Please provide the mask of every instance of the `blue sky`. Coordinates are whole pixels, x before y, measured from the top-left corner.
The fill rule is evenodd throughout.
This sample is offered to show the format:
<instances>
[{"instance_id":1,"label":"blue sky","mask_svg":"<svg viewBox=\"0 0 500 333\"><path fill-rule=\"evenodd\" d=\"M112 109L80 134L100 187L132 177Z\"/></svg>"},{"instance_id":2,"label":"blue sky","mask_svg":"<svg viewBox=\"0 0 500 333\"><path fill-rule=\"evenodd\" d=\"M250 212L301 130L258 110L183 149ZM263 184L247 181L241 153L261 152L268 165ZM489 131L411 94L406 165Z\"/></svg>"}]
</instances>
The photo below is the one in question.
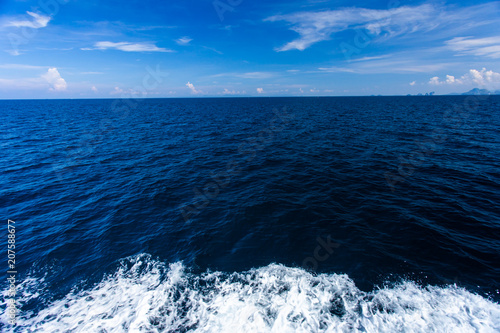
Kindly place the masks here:
<instances>
[{"instance_id":1,"label":"blue sky","mask_svg":"<svg viewBox=\"0 0 500 333\"><path fill-rule=\"evenodd\" d=\"M376 1L262 1L258 0L104 1L41 0L37 1L0 1L0 98L86 98L252 96L294 96L391 95L424 93L434 91L438 94L467 91L475 87L496 90L500 88L500 2L474 1L447 2L400 0Z\"/></svg>"}]
</instances>

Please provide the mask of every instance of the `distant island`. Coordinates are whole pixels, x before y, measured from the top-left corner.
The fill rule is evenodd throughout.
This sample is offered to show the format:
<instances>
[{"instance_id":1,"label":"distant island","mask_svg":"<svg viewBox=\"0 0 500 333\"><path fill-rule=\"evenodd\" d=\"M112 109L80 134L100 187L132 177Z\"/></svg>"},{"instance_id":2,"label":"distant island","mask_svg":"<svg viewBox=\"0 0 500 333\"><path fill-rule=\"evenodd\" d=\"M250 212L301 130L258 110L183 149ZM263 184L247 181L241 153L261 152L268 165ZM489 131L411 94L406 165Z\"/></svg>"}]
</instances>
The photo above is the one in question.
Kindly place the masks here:
<instances>
[{"instance_id":1,"label":"distant island","mask_svg":"<svg viewBox=\"0 0 500 333\"><path fill-rule=\"evenodd\" d=\"M467 92L460 94L463 95L500 95L500 90L492 91L485 89L484 89L475 88Z\"/></svg>"},{"instance_id":2,"label":"distant island","mask_svg":"<svg viewBox=\"0 0 500 333\"><path fill-rule=\"evenodd\" d=\"M500 95L500 90L492 91L485 89L474 88L467 92L461 93L454 93L444 94L447 95ZM419 93L415 95L407 94L407 96L431 96L435 95L435 92L430 92L426 93Z\"/></svg>"}]
</instances>

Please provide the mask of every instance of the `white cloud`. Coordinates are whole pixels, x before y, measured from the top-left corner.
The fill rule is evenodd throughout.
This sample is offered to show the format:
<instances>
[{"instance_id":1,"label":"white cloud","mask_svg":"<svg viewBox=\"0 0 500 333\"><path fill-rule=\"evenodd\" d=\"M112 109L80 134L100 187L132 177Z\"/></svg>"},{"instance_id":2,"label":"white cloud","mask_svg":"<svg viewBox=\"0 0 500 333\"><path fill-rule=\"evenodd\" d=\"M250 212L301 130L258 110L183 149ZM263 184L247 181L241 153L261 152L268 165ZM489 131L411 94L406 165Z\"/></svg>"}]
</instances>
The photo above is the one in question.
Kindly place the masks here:
<instances>
[{"instance_id":1,"label":"white cloud","mask_svg":"<svg viewBox=\"0 0 500 333\"><path fill-rule=\"evenodd\" d=\"M295 49L300 50L304 50L313 44L321 41L328 40L333 33L343 31L349 29L367 29L371 34L376 35L384 34L388 36L392 36L399 35L403 33L411 33L420 30L432 30L436 24L435 20L438 18L438 11L432 6L428 4L413 7L406 6L392 9L382 10L377 10L361 8L350 8L317 12L302 12L285 15L280 15L269 17L264 21L285 21L292 25L290 29L300 34L300 38L290 42L277 49L277 51L285 51Z\"/></svg>"},{"instance_id":2,"label":"white cloud","mask_svg":"<svg viewBox=\"0 0 500 333\"><path fill-rule=\"evenodd\" d=\"M67 87L67 83L66 82L61 76L57 69L58 68L49 68L47 72L47 73L42 75L42 78L46 80L51 86L50 90L53 91L65 91Z\"/></svg>"},{"instance_id":3,"label":"white cloud","mask_svg":"<svg viewBox=\"0 0 500 333\"><path fill-rule=\"evenodd\" d=\"M272 16L264 20L273 22L282 21L288 23L289 29L299 34L299 37L276 49L276 51L303 50L318 42L329 40L334 33L349 30L357 31L350 42L355 44L358 38L358 43L365 44L374 41L386 40L398 36L408 36L414 33L424 33L427 38L433 38L428 32L439 29L449 36L460 31L465 31L470 28L486 24L493 25L497 20L499 2L490 3L459 8L427 4L415 6L404 6L395 8L378 10L362 8L346 8L335 10L299 12L289 14Z\"/></svg>"},{"instance_id":4,"label":"white cloud","mask_svg":"<svg viewBox=\"0 0 500 333\"><path fill-rule=\"evenodd\" d=\"M223 92L222 92L219 94L226 95L233 95L246 94L246 91L242 91L228 90L226 87Z\"/></svg>"},{"instance_id":5,"label":"white cloud","mask_svg":"<svg viewBox=\"0 0 500 333\"><path fill-rule=\"evenodd\" d=\"M110 92L111 95L122 94L125 92L120 88L119 87L115 87L113 91Z\"/></svg>"},{"instance_id":6,"label":"white cloud","mask_svg":"<svg viewBox=\"0 0 500 333\"><path fill-rule=\"evenodd\" d=\"M258 88L256 89L257 93L262 94L264 92L263 88Z\"/></svg>"},{"instance_id":7,"label":"white cloud","mask_svg":"<svg viewBox=\"0 0 500 333\"><path fill-rule=\"evenodd\" d=\"M62 78L57 68L50 68L46 71L44 70L48 67L40 67L44 69L43 74L32 77L17 77L14 79L0 79L0 88L6 91L11 90L15 90L19 91L23 90L30 91L46 91L48 85L50 91L55 91L59 92L67 90L67 85L66 81ZM33 66L33 70L34 69L39 69L38 66ZM25 69L32 69L29 67ZM17 66L13 66L14 68Z\"/></svg>"},{"instance_id":8,"label":"white cloud","mask_svg":"<svg viewBox=\"0 0 500 333\"><path fill-rule=\"evenodd\" d=\"M51 19L51 17L49 16L41 15L33 12L27 11L27 14L32 17L32 20L22 20L24 19L8 21L5 25L5 26L10 27L26 27L36 29L46 27Z\"/></svg>"},{"instance_id":9,"label":"white cloud","mask_svg":"<svg viewBox=\"0 0 500 333\"><path fill-rule=\"evenodd\" d=\"M437 76L430 79L429 84L434 85L442 85L446 84L450 85L455 84L463 84L464 82L465 76L462 76L462 79L455 78L454 76L450 75L446 75L446 80L442 81L439 80L439 76L438 78Z\"/></svg>"},{"instance_id":10,"label":"white cloud","mask_svg":"<svg viewBox=\"0 0 500 333\"><path fill-rule=\"evenodd\" d=\"M92 85L91 90L96 93L98 92L98 89L94 86L93 87Z\"/></svg>"},{"instance_id":11,"label":"white cloud","mask_svg":"<svg viewBox=\"0 0 500 333\"><path fill-rule=\"evenodd\" d=\"M192 94L197 94L201 93L201 91L196 89L192 83L188 82L186 85L191 91Z\"/></svg>"},{"instance_id":12,"label":"white cloud","mask_svg":"<svg viewBox=\"0 0 500 333\"><path fill-rule=\"evenodd\" d=\"M454 82L459 83L460 81L455 79L455 77L450 75L446 75L446 83L451 84L456 83Z\"/></svg>"},{"instance_id":13,"label":"white cloud","mask_svg":"<svg viewBox=\"0 0 500 333\"><path fill-rule=\"evenodd\" d=\"M433 85L437 85L441 84L439 80L439 77L435 76L437 77L432 77L429 82L429 84Z\"/></svg>"},{"instance_id":14,"label":"white cloud","mask_svg":"<svg viewBox=\"0 0 500 333\"><path fill-rule=\"evenodd\" d=\"M186 36L180 38L176 40L175 40L177 44L182 45L187 45L193 40L190 37Z\"/></svg>"},{"instance_id":15,"label":"white cloud","mask_svg":"<svg viewBox=\"0 0 500 333\"><path fill-rule=\"evenodd\" d=\"M220 94L225 95L237 95L242 94L238 91L234 90L230 90L226 88L224 88L224 91Z\"/></svg>"},{"instance_id":16,"label":"white cloud","mask_svg":"<svg viewBox=\"0 0 500 333\"><path fill-rule=\"evenodd\" d=\"M413 81L409 83L410 86L414 86L416 83L416 81Z\"/></svg>"},{"instance_id":17,"label":"white cloud","mask_svg":"<svg viewBox=\"0 0 500 333\"><path fill-rule=\"evenodd\" d=\"M123 51L128 52L174 52L173 50L162 48L160 48L153 44L149 43L140 43L120 42L116 42L102 41L95 43L94 48L82 48L82 50L101 50L114 49Z\"/></svg>"},{"instance_id":18,"label":"white cloud","mask_svg":"<svg viewBox=\"0 0 500 333\"><path fill-rule=\"evenodd\" d=\"M457 37L445 42L448 47L454 51L456 51L460 54L471 54L477 56L482 56L490 58L500 58L500 35L495 37L478 38L466 37Z\"/></svg>"},{"instance_id":19,"label":"white cloud","mask_svg":"<svg viewBox=\"0 0 500 333\"><path fill-rule=\"evenodd\" d=\"M484 85L495 84L500 83L500 73L494 72L490 70L488 71L484 68L480 71L473 69L471 69L468 74L467 73L465 77L467 77L475 83L475 84L483 86Z\"/></svg>"},{"instance_id":20,"label":"white cloud","mask_svg":"<svg viewBox=\"0 0 500 333\"><path fill-rule=\"evenodd\" d=\"M446 80L440 81L438 76L430 78L429 84L434 85L469 85L485 87L492 88L500 86L500 73L495 72L491 70L487 70L484 68L479 71L475 69L470 69L469 72L463 75L459 78L455 78L454 76L450 75L446 75Z\"/></svg>"},{"instance_id":21,"label":"white cloud","mask_svg":"<svg viewBox=\"0 0 500 333\"><path fill-rule=\"evenodd\" d=\"M132 89L124 90L117 86L110 92L110 95L121 95L121 97L126 98L133 95L140 95L145 96L152 93L143 90L141 91Z\"/></svg>"}]
</instances>

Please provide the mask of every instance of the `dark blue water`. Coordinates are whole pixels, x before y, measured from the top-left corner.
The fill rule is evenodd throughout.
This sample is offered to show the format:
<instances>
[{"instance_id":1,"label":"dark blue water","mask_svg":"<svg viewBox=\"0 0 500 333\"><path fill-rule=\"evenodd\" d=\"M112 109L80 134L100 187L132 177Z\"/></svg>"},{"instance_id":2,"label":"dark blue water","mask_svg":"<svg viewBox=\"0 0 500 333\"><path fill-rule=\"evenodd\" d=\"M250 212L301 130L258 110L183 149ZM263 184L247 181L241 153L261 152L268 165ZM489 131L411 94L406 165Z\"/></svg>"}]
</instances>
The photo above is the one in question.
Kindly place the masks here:
<instances>
[{"instance_id":1,"label":"dark blue water","mask_svg":"<svg viewBox=\"0 0 500 333\"><path fill-rule=\"evenodd\" d=\"M0 318L3 331L73 332L298 331L423 331L500 331L500 96L417 97L162 99L134 100L60 100L0 101L0 213L7 231L7 218L16 222L17 328L9 324L6 306L7 284L4 279ZM7 232L0 244L7 250Z\"/></svg>"}]
</instances>

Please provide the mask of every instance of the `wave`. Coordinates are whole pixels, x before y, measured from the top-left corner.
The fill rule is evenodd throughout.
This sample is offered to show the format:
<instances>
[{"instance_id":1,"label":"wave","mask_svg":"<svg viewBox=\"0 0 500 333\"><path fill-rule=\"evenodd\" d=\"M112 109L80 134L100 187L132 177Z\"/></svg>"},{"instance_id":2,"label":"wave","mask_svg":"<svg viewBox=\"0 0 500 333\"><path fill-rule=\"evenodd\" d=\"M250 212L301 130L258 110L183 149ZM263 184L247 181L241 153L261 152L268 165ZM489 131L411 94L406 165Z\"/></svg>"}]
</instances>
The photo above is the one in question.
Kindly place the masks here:
<instances>
[{"instance_id":1,"label":"wave","mask_svg":"<svg viewBox=\"0 0 500 333\"><path fill-rule=\"evenodd\" d=\"M21 314L13 332L257 332L479 332L500 332L500 304L455 286L440 287L434 286L422 286L410 281L376 289L370 292L361 291L347 275L335 274L312 274L300 268L292 268L274 264L239 273L207 272L200 274L193 274L180 262L168 264L153 259L148 255L142 254L121 261L119 268L112 274L106 276L93 287L71 292L61 299L53 301L40 311ZM37 292L33 293L23 292L19 299L22 304L41 295ZM2 306L1 320L5 329L9 328L4 306ZM33 279L23 284L33 284Z\"/></svg>"}]
</instances>

